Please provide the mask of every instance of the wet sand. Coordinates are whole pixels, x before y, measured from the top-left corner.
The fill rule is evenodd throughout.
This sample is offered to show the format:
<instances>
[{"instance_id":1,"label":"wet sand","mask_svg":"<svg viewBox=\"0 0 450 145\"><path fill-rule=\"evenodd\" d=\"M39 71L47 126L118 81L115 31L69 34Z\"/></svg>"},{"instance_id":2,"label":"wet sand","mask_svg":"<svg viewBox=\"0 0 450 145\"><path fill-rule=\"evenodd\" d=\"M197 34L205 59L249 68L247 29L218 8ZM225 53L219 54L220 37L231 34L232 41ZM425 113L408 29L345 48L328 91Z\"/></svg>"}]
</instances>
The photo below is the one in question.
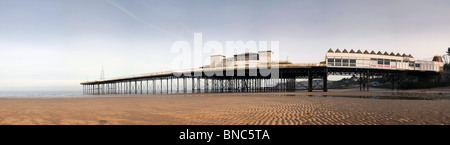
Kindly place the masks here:
<instances>
[{"instance_id":1,"label":"wet sand","mask_svg":"<svg viewBox=\"0 0 450 145\"><path fill-rule=\"evenodd\" d=\"M441 90L428 92L420 91L403 91L375 90L371 92L361 92L353 90L330 90L330 92L323 92L267 93L263 94L257 93L196 94L126 96L114 95L91 98L49 99L0 99L0 124L73 124L78 125L93 124L118 124L183 125L329 125L400 124L427 124L450 125L450 99L424 100L407 100L373 99L342 97L318 97L313 95L359 95L374 96L382 94L387 95L394 93L416 94L422 95L440 93L445 96L449 89L444 88ZM284 94L309 95L314 96L297 96Z\"/></svg>"}]
</instances>

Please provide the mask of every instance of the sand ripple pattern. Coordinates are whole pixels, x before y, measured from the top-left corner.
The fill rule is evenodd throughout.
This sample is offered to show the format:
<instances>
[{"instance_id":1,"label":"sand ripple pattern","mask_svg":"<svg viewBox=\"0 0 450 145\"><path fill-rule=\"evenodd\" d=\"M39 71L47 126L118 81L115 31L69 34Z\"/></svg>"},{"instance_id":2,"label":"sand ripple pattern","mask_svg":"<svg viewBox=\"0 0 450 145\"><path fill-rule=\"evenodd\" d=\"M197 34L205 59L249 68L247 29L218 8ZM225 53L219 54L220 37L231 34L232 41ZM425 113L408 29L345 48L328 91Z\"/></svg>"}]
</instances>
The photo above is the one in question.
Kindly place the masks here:
<instances>
[{"instance_id":1,"label":"sand ripple pattern","mask_svg":"<svg viewBox=\"0 0 450 145\"><path fill-rule=\"evenodd\" d=\"M370 99L335 97L275 96L264 96L241 94L209 94L207 95L168 95L123 97L70 99L0 99L0 124L169 124L184 124L257 125L349 125L380 124L450 124L450 100L374 100Z\"/></svg>"}]
</instances>

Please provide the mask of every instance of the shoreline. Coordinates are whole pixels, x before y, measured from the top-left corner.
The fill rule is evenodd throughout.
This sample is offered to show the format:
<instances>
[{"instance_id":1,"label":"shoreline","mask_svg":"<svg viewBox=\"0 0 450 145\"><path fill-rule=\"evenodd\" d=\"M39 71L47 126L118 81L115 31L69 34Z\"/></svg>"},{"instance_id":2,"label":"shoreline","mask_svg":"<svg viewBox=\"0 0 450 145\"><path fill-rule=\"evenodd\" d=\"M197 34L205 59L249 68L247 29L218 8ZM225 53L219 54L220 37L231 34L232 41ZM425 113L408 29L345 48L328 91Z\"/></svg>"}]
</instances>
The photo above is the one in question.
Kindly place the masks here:
<instances>
[{"instance_id":1,"label":"shoreline","mask_svg":"<svg viewBox=\"0 0 450 145\"><path fill-rule=\"evenodd\" d=\"M212 95L216 96L225 95L225 96L229 95L240 96L238 95L267 96L299 96L332 97L350 97L352 98L359 97L363 98L368 97L385 97L385 99L396 99L397 96L400 99L406 99L410 98L412 99L429 100L450 99L450 87L439 87L441 88L425 89L403 90L396 91L398 90L383 89L373 88L369 91L359 91L359 88L343 89L331 89L327 92L323 92L322 90L313 90L313 92L308 92L305 90L301 90L281 92L240 92L204 93L181 93L165 94L167 93L159 94L160 93L152 94L113 94L91 95L85 95L81 94L75 95L64 95L64 97L57 96L48 97L50 96L38 96L16 97L11 96L5 97L0 97L0 99L74 99L97 98L123 98L146 97L156 97L179 96L199 96Z\"/></svg>"}]
</instances>

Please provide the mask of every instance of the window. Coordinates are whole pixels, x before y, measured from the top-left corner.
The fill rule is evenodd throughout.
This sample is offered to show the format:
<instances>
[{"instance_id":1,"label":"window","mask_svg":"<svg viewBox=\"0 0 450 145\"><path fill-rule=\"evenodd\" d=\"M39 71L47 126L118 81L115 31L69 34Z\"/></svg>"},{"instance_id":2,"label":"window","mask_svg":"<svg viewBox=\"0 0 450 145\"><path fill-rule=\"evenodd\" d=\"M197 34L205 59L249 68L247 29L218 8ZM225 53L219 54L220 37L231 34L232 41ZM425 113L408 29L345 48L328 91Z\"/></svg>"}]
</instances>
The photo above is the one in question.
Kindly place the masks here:
<instances>
[{"instance_id":1,"label":"window","mask_svg":"<svg viewBox=\"0 0 450 145\"><path fill-rule=\"evenodd\" d=\"M390 65L390 60L389 59L385 59L384 61L384 65Z\"/></svg>"},{"instance_id":2,"label":"window","mask_svg":"<svg viewBox=\"0 0 450 145\"><path fill-rule=\"evenodd\" d=\"M343 59L342 61L342 65L345 66L349 66L349 60L347 59Z\"/></svg>"},{"instance_id":3,"label":"window","mask_svg":"<svg viewBox=\"0 0 450 145\"><path fill-rule=\"evenodd\" d=\"M335 59L335 66L341 66L341 59Z\"/></svg>"},{"instance_id":4,"label":"window","mask_svg":"<svg viewBox=\"0 0 450 145\"><path fill-rule=\"evenodd\" d=\"M420 64L416 63L415 66L416 67L420 67Z\"/></svg>"},{"instance_id":5,"label":"window","mask_svg":"<svg viewBox=\"0 0 450 145\"><path fill-rule=\"evenodd\" d=\"M378 59L378 65L383 65L384 63L383 64L383 59Z\"/></svg>"},{"instance_id":6,"label":"window","mask_svg":"<svg viewBox=\"0 0 450 145\"><path fill-rule=\"evenodd\" d=\"M350 66L356 66L356 59L350 59Z\"/></svg>"},{"instance_id":7,"label":"window","mask_svg":"<svg viewBox=\"0 0 450 145\"><path fill-rule=\"evenodd\" d=\"M414 63L412 62L410 62L409 65L410 67L414 67Z\"/></svg>"},{"instance_id":8,"label":"window","mask_svg":"<svg viewBox=\"0 0 450 145\"><path fill-rule=\"evenodd\" d=\"M328 59L328 66L334 66L334 59Z\"/></svg>"},{"instance_id":9,"label":"window","mask_svg":"<svg viewBox=\"0 0 450 145\"><path fill-rule=\"evenodd\" d=\"M377 61L379 59L375 58L371 58L371 60Z\"/></svg>"}]
</instances>

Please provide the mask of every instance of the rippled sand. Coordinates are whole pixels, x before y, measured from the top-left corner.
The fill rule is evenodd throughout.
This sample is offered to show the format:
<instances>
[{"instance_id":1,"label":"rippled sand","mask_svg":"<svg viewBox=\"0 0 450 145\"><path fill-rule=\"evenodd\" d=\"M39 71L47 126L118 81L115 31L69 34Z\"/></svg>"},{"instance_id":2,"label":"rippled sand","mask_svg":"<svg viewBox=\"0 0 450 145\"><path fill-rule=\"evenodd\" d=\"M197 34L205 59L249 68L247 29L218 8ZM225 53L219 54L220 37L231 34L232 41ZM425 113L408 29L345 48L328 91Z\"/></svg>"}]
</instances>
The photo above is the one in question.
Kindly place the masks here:
<instances>
[{"instance_id":1,"label":"rippled sand","mask_svg":"<svg viewBox=\"0 0 450 145\"><path fill-rule=\"evenodd\" d=\"M170 125L174 124L181 125L187 124L238 125L283 125L358 124L450 124L450 100L446 99L438 100L381 100L354 98L336 97L281 96L276 93L261 96L256 94L235 93L237 94L205 94L134 96L116 96L96 98L61 99L0 99L0 124L157 124Z\"/></svg>"}]
</instances>

